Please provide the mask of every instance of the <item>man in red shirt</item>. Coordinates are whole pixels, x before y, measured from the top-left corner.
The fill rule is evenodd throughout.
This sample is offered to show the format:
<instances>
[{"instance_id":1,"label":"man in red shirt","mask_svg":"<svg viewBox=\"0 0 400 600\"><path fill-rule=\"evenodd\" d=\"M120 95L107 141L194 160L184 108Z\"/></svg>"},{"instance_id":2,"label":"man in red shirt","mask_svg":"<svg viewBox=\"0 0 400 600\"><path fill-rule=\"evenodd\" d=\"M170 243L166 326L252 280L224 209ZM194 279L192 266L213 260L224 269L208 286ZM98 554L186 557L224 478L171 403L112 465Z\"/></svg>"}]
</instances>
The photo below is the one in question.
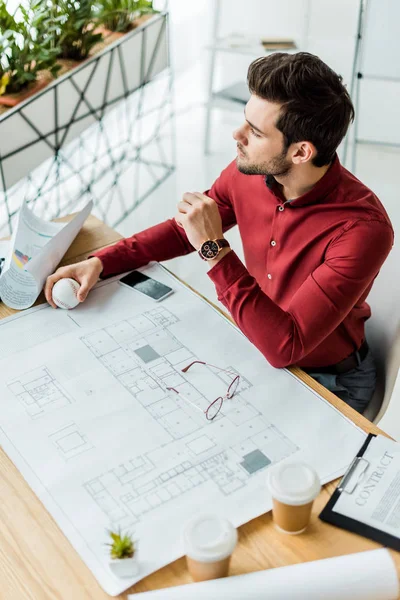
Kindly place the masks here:
<instances>
[{"instance_id":1,"label":"man in red shirt","mask_svg":"<svg viewBox=\"0 0 400 600\"><path fill-rule=\"evenodd\" d=\"M237 145L237 156L206 193L185 193L175 217L98 252L86 261L59 269L46 283L46 298L52 306L51 287L61 277L73 277L82 285L78 297L82 302L98 279L137 268L153 260L162 261L197 250L210 267L208 274L215 286L219 300L224 304L241 330L274 367L300 366L361 413L372 398L377 370L365 339L364 323L370 316L370 309L365 300L377 275L393 244L393 232L389 218L376 196L340 164L336 151L354 116L354 109L342 79L317 57L307 53L276 53L256 60L249 66L248 81L251 97L245 108L245 121L234 134ZM230 247L223 234L237 223L241 234L246 267Z\"/></svg>"}]
</instances>

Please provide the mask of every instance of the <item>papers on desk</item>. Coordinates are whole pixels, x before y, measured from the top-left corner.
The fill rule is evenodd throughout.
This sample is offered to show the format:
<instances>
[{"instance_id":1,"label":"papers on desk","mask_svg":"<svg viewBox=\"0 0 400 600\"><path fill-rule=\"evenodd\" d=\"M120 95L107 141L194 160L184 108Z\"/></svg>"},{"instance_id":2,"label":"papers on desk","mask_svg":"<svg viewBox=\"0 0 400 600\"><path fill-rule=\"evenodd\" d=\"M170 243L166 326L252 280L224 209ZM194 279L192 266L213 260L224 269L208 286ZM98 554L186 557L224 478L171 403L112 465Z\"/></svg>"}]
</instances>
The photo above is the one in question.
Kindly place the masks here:
<instances>
[{"instance_id":1,"label":"papers on desk","mask_svg":"<svg viewBox=\"0 0 400 600\"><path fill-rule=\"evenodd\" d=\"M362 447L343 478L331 499L320 515L321 519L350 530L400 551L400 444L383 436L369 435Z\"/></svg>"},{"instance_id":2,"label":"papers on desk","mask_svg":"<svg viewBox=\"0 0 400 600\"><path fill-rule=\"evenodd\" d=\"M267 37L261 37L246 35L239 33L232 33L224 38L220 39L217 46L219 48L228 48L245 51L259 53L264 50L279 50L296 49L296 42L291 38Z\"/></svg>"},{"instance_id":3,"label":"papers on desk","mask_svg":"<svg viewBox=\"0 0 400 600\"><path fill-rule=\"evenodd\" d=\"M48 222L35 216L24 201L19 212L17 222L10 242L8 242L7 255L0 271L0 296L2 301L12 309L24 309L32 306L40 293L48 276L54 271L90 213L93 203L89 202L68 224Z\"/></svg>"},{"instance_id":4,"label":"papers on desk","mask_svg":"<svg viewBox=\"0 0 400 600\"><path fill-rule=\"evenodd\" d=\"M130 600L216 600L226 598L230 600L289 600L398 600L399 584L394 561L386 549L370 551L278 568L222 579L180 586L127 596Z\"/></svg>"},{"instance_id":5,"label":"papers on desk","mask_svg":"<svg viewBox=\"0 0 400 600\"><path fill-rule=\"evenodd\" d=\"M44 304L0 322L0 443L105 590L113 595L183 555L181 533L183 524L198 511L207 509L227 517L236 527L272 509L272 500L265 484L268 467L284 460L302 460L314 466L323 483L343 474L366 436L358 427L289 372L271 367L260 353L232 323L156 264L142 271L173 288L175 293L158 303L114 280L101 281L85 301L72 311L55 310ZM139 575L131 579L117 579L108 566L107 529L130 531L138 542ZM208 422L201 410L219 396L224 396L232 379L229 373L241 375L237 395L225 402L217 418ZM181 369L196 360L204 360L220 368L195 365L185 374ZM173 386L194 403L195 407L166 389Z\"/></svg>"}]
</instances>

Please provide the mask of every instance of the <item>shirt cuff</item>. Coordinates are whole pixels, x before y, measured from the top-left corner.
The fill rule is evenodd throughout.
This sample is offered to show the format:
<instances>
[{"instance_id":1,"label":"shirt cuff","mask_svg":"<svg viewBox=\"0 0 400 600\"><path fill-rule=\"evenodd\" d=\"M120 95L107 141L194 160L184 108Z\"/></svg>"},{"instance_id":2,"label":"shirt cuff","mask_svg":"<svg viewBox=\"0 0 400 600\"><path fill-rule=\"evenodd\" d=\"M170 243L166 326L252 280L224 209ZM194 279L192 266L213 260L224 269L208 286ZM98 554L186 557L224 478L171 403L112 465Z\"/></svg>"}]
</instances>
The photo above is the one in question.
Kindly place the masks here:
<instances>
[{"instance_id":1,"label":"shirt cuff","mask_svg":"<svg viewBox=\"0 0 400 600\"><path fill-rule=\"evenodd\" d=\"M226 290L230 288L240 278L249 274L245 266L233 250L231 250L211 269L208 271L208 275L214 284L219 298L223 296Z\"/></svg>"},{"instance_id":2,"label":"shirt cuff","mask_svg":"<svg viewBox=\"0 0 400 600\"><path fill-rule=\"evenodd\" d=\"M102 251L108 250L111 247L107 247L89 255L87 258L97 257L101 260L103 267L102 271L98 277L102 280L112 276L112 259L108 259L107 254L102 255Z\"/></svg>"}]
</instances>

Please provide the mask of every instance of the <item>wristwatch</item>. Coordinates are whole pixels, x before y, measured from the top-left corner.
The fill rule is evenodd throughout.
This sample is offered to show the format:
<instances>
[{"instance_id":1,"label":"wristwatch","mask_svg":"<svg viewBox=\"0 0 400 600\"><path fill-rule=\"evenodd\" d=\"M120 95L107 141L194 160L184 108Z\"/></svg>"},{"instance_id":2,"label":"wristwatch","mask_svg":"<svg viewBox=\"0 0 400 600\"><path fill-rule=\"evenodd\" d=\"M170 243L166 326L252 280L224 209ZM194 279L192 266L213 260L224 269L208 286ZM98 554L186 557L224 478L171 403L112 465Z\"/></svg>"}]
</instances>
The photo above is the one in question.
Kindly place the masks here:
<instances>
[{"instance_id":1,"label":"wristwatch","mask_svg":"<svg viewBox=\"0 0 400 600\"><path fill-rule=\"evenodd\" d=\"M225 247L230 247L229 243L226 239L222 238L223 239L208 240L203 243L198 251L199 256L206 261L212 260L216 258L221 250Z\"/></svg>"}]
</instances>

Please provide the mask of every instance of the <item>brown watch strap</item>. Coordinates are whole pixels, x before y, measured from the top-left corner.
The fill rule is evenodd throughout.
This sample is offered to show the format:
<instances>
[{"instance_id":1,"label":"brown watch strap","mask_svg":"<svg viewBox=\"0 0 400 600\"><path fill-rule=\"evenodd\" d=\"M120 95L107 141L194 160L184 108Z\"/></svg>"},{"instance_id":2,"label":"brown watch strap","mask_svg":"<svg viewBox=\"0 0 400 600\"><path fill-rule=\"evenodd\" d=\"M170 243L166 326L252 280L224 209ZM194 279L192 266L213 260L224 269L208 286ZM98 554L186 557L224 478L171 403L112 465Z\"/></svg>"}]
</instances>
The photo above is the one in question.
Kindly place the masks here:
<instances>
[{"instance_id":1,"label":"brown watch strap","mask_svg":"<svg viewBox=\"0 0 400 600\"><path fill-rule=\"evenodd\" d=\"M229 247L230 247L229 241L223 238L215 240L218 244L220 248Z\"/></svg>"}]
</instances>

